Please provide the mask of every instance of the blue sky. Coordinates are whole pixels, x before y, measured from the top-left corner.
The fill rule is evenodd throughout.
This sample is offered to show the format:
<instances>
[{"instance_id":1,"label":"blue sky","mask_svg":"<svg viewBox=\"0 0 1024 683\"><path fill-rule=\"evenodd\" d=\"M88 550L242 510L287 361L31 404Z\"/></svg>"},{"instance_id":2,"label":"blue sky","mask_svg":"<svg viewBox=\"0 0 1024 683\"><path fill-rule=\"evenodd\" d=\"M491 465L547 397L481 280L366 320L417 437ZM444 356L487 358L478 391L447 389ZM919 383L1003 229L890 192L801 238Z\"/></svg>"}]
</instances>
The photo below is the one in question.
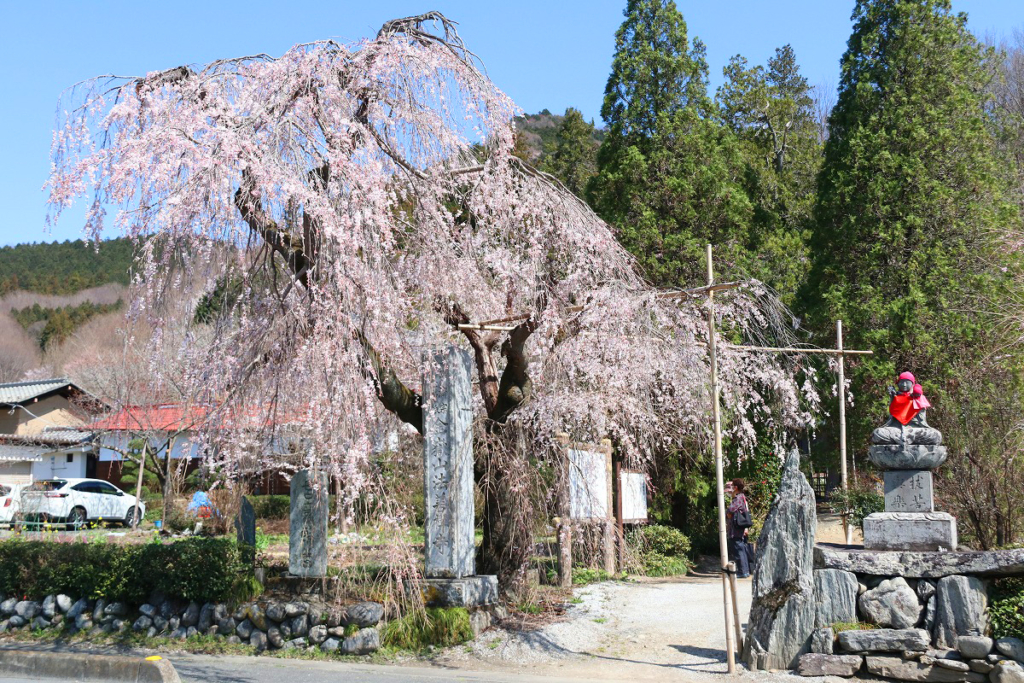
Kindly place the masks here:
<instances>
[{"instance_id":1,"label":"blue sky","mask_svg":"<svg viewBox=\"0 0 1024 683\"><path fill-rule=\"evenodd\" d=\"M45 232L46 199L41 189L49 170L48 154L57 98L64 88L92 76L109 73L133 76L186 63L201 64L220 58L260 52L279 55L296 43L330 37L349 41L374 34L385 20L436 9L458 22L465 42L485 62L490 78L529 113L546 108L558 114L571 105L597 120L613 51L614 35L627 0L521 0L498 2L484 0L354 1L180 1L172 3L81 0L66 2L0 0L0 62L6 65L0 77L4 100L0 110L0 129L6 132L0 151L0 245L80 237L81 212L69 211L53 233ZM803 72L812 84L836 85L839 61L851 28L852 0L677 0L692 37L698 36L707 44L713 87L721 83L721 70L731 55L741 53L753 63L764 63L777 46L792 43ZM952 0L955 10L969 12L971 28L978 34L1008 34L1016 27L1024 28L1024 3L1020 0Z\"/></svg>"}]
</instances>

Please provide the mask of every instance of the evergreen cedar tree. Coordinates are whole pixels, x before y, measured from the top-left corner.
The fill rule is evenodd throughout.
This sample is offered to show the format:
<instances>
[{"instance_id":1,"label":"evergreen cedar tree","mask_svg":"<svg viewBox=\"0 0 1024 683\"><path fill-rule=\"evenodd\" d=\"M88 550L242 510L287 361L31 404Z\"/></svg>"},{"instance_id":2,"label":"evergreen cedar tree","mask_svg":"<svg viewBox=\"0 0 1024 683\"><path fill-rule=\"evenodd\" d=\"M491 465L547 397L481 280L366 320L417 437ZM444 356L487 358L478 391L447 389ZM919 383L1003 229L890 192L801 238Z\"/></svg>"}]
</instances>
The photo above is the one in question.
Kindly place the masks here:
<instances>
[{"instance_id":1,"label":"evergreen cedar tree","mask_svg":"<svg viewBox=\"0 0 1024 683\"><path fill-rule=\"evenodd\" d=\"M476 368L478 431L475 472L485 497L482 569L513 582L532 551L527 489L558 431L586 440L610 436L628 460L639 465L653 446L707 445L709 395L705 320L700 305L656 298L606 224L558 183L513 157L515 105L482 74L450 22L436 13L386 23L377 36L348 46L325 40L297 46L277 59L262 55L156 72L135 79L97 79L66 93L52 151L54 169L48 184L53 217L81 196L90 204L86 230L98 238L107 206L120 207L114 222L127 237L159 234L168 246L157 253L145 240L133 315L148 316L157 328L184 323L160 317L159 293L182 278L224 276L244 283L221 311L205 320L216 332L177 347L185 391L214 402L235 429L210 431L204 437L218 446L213 464L226 474L288 459L291 466L321 466L343 477L348 498L375 491L374 443L400 420L423 431L420 385L425 350L454 343L472 350ZM723 354L721 364L729 436L740 449L761 434L806 426L817 403L812 380L780 357ZM659 101L681 87L686 96L681 106L647 119L607 97L616 143L603 153L625 154L620 171L627 174L639 138L679 124L704 130L703 57L699 48L665 62L672 80L636 87L637 96ZM764 293L754 287L720 299L720 324L732 338L766 339L784 326L772 327ZM736 216L750 211L738 191L706 228L694 232L677 262L666 266L659 283L681 284L705 241L726 243ZM508 332L459 329L458 324L519 314ZM613 80L627 86L640 64L627 64L620 49ZM411 514L376 498L387 523L404 524ZM657 233L667 207L655 204L655 215L646 226ZM721 169L711 165L702 182L716 183ZM636 210L642 198L626 192L628 212ZM685 46L685 29L680 23L672 39ZM287 453L273 452L265 444L291 444ZM620 42L642 28L620 30Z\"/></svg>"},{"instance_id":2,"label":"evergreen cedar tree","mask_svg":"<svg viewBox=\"0 0 1024 683\"><path fill-rule=\"evenodd\" d=\"M862 408L851 415L851 444L864 444L885 403L884 389L900 370L912 368L938 400L930 416L954 443L971 427L963 421L970 395L1016 394L1008 388L1019 382L1019 354L993 351L1003 346L994 317L1020 270L1019 258L1000 237L1019 223L1018 211L1010 199L985 108L992 53L968 33L965 14L953 14L948 1L860 0L853 13L854 29L844 56L837 104L831 115L814 210L814 231L810 246L813 266L803 296L811 323L827 340L833 320L843 319L849 347L873 349L875 355L856 364L850 374ZM974 386L968 379L983 366L989 382L1004 382L1003 388Z\"/></svg>"}]
</instances>

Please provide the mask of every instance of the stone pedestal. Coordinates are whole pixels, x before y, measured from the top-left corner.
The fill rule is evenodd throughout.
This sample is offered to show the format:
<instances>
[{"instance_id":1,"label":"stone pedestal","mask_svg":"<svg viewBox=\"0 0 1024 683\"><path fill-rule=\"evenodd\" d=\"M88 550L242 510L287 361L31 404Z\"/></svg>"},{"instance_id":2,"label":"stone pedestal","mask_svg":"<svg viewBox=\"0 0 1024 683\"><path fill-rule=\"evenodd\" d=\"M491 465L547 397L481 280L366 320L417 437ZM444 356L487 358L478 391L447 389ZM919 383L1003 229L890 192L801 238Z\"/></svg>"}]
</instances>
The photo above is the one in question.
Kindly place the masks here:
<instances>
[{"instance_id":1,"label":"stone pedestal","mask_svg":"<svg viewBox=\"0 0 1024 683\"><path fill-rule=\"evenodd\" d=\"M428 578L424 580L423 595L425 604L429 607L462 607L471 608L496 604L498 600L498 586L497 577L493 575L479 575L453 579L437 578Z\"/></svg>"},{"instance_id":2,"label":"stone pedestal","mask_svg":"<svg viewBox=\"0 0 1024 683\"><path fill-rule=\"evenodd\" d=\"M863 528L864 536L864 548L873 550L944 551L957 550L956 519L945 512L886 512L870 514L864 518Z\"/></svg>"},{"instance_id":3,"label":"stone pedestal","mask_svg":"<svg viewBox=\"0 0 1024 683\"><path fill-rule=\"evenodd\" d=\"M890 512L934 512L934 502L932 480L932 472L927 470L889 470L884 473L884 483L885 511Z\"/></svg>"}]
</instances>

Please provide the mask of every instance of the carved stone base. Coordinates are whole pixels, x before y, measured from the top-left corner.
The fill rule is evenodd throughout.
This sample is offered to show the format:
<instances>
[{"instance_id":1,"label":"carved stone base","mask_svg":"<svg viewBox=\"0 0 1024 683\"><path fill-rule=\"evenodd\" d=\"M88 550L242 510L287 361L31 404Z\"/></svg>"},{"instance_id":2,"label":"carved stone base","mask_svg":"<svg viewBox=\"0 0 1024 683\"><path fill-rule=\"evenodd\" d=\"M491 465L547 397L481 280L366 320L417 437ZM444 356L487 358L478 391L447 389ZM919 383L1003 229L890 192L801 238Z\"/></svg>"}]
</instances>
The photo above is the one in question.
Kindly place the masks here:
<instances>
[{"instance_id":1,"label":"carved stone base","mask_svg":"<svg viewBox=\"0 0 1024 683\"><path fill-rule=\"evenodd\" d=\"M456 579L442 578L430 578L424 579L423 593L426 605L432 607L476 607L494 604L498 603L498 586L497 577L493 575L475 575Z\"/></svg>"},{"instance_id":2,"label":"carved stone base","mask_svg":"<svg viewBox=\"0 0 1024 683\"><path fill-rule=\"evenodd\" d=\"M881 512L869 515L864 518L863 530L864 534L864 545L866 549L881 550L935 551L939 550L954 551L957 547L956 519L947 513L941 512L915 513Z\"/></svg>"}]
</instances>

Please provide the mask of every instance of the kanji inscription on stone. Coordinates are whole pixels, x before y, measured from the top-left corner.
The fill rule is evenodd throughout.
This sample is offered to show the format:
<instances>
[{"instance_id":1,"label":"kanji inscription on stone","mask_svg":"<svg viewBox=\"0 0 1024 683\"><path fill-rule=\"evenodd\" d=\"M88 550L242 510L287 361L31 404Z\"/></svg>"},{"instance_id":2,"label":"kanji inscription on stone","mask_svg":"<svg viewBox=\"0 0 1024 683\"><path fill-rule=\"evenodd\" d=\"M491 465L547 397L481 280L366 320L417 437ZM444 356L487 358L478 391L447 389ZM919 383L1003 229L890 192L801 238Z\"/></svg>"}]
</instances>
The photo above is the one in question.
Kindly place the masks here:
<instances>
[{"instance_id":1,"label":"kanji inscription on stone","mask_svg":"<svg viewBox=\"0 0 1024 683\"><path fill-rule=\"evenodd\" d=\"M932 473L928 470L889 470L884 473L884 484L885 508L886 512L934 512Z\"/></svg>"}]
</instances>

